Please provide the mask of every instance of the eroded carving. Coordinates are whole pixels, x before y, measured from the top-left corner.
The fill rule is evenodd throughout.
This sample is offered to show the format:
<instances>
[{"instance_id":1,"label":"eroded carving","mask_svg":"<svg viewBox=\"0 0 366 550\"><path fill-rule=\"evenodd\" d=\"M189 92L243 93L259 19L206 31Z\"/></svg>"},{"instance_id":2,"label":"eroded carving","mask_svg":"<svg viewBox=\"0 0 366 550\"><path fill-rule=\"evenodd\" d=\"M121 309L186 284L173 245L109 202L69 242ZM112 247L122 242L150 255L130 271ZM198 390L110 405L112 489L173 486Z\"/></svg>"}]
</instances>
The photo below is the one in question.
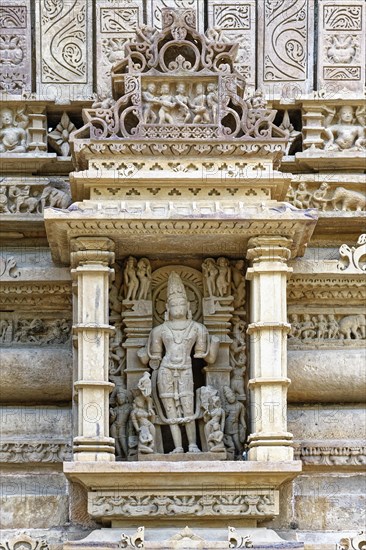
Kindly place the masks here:
<instances>
[{"instance_id":1,"label":"eroded carving","mask_svg":"<svg viewBox=\"0 0 366 550\"><path fill-rule=\"evenodd\" d=\"M366 531L360 530L355 536L342 538L336 546L336 550L354 550L363 549L366 544Z\"/></svg>"},{"instance_id":2,"label":"eroded carving","mask_svg":"<svg viewBox=\"0 0 366 550\"><path fill-rule=\"evenodd\" d=\"M238 399L236 395L228 385L223 388L224 406L226 415L225 418L225 442L229 457L237 459L242 459L245 440L246 438L246 432L245 409L243 404Z\"/></svg>"},{"instance_id":3,"label":"eroded carving","mask_svg":"<svg viewBox=\"0 0 366 550\"><path fill-rule=\"evenodd\" d=\"M28 149L28 142L27 144L28 137L26 129L28 128L29 123L29 119L25 112L25 108L18 108L16 111L9 107L3 107L0 112L0 153L12 154L17 153L25 153Z\"/></svg>"},{"instance_id":4,"label":"eroded carving","mask_svg":"<svg viewBox=\"0 0 366 550\"><path fill-rule=\"evenodd\" d=\"M290 314L290 321L292 326L289 335L289 339L310 340L322 340L326 339L335 340L357 340L366 338L366 316L363 314L350 315L341 317L342 316L331 314L320 314L316 316L312 316L309 314Z\"/></svg>"},{"instance_id":5,"label":"eroded carving","mask_svg":"<svg viewBox=\"0 0 366 550\"><path fill-rule=\"evenodd\" d=\"M365 106L360 106L356 108L350 105L342 105L338 110L330 108L325 108L326 114L324 122L324 132L326 139L324 146L324 150L335 151L341 151L350 150L361 151L365 150L366 141L365 126Z\"/></svg>"},{"instance_id":6,"label":"eroded carving","mask_svg":"<svg viewBox=\"0 0 366 550\"><path fill-rule=\"evenodd\" d=\"M26 214L41 215L46 207L60 208L63 209L68 207L71 202L69 184L58 178L51 178L47 180L47 185L40 185L35 181L31 183L19 184L13 183L12 179L5 185L0 185L0 212L4 214Z\"/></svg>"},{"instance_id":7,"label":"eroded carving","mask_svg":"<svg viewBox=\"0 0 366 550\"><path fill-rule=\"evenodd\" d=\"M54 344L59 345L64 344L69 341L71 333L71 322L66 319L49 319L33 318L29 319L11 318L2 318L0 334L1 336L0 343L8 345L16 345L20 344L35 345L47 345Z\"/></svg>"},{"instance_id":8,"label":"eroded carving","mask_svg":"<svg viewBox=\"0 0 366 550\"><path fill-rule=\"evenodd\" d=\"M72 450L71 445L64 443L51 442L46 443L41 441L37 442L26 442L21 441L17 442L0 442L0 462L11 463L48 462L62 462L66 460L70 460L72 455Z\"/></svg>"},{"instance_id":9,"label":"eroded carving","mask_svg":"<svg viewBox=\"0 0 366 550\"><path fill-rule=\"evenodd\" d=\"M17 278L19 277L21 273L19 269L17 268L17 264L16 260L13 256L7 257L9 258L0 257L0 278L3 277Z\"/></svg>"},{"instance_id":10,"label":"eroded carving","mask_svg":"<svg viewBox=\"0 0 366 550\"><path fill-rule=\"evenodd\" d=\"M323 211L339 210L342 211L362 211L366 209L366 194L362 193L342 187L337 187L331 190L328 183L324 182L316 189L308 189L306 182L300 182L297 186L295 185L290 188L287 198L292 204L298 208L305 209L310 207L318 208Z\"/></svg>"},{"instance_id":11,"label":"eroded carving","mask_svg":"<svg viewBox=\"0 0 366 550\"><path fill-rule=\"evenodd\" d=\"M6 540L0 543L0 550L49 550L49 546L44 538L40 538L36 539L29 536L24 533L22 533L10 539L6 539Z\"/></svg>"}]
</instances>

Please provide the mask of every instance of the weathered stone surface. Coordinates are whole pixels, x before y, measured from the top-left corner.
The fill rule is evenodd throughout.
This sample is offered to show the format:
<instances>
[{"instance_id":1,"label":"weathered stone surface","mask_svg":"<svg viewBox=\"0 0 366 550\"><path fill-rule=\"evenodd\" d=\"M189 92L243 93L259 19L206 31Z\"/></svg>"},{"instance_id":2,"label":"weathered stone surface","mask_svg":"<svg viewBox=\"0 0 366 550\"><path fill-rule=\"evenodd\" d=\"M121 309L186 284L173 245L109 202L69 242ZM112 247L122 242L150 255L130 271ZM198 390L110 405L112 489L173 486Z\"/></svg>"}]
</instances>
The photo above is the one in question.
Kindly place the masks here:
<instances>
[{"instance_id":1,"label":"weathered stone surface","mask_svg":"<svg viewBox=\"0 0 366 550\"><path fill-rule=\"evenodd\" d=\"M345 405L341 404L327 405L316 404L318 405L289 406L288 413L288 428L294 434L294 438L299 441L303 440L334 439L352 439L364 439L365 431L365 413L363 405Z\"/></svg>"},{"instance_id":2,"label":"weathered stone surface","mask_svg":"<svg viewBox=\"0 0 366 550\"><path fill-rule=\"evenodd\" d=\"M35 440L33 439L50 440L53 438L65 438L68 442L72 425L71 418L71 409L63 405L55 406L3 405L0 409L1 433L2 440L24 439Z\"/></svg>"},{"instance_id":3,"label":"weathered stone surface","mask_svg":"<svg viewBox=\"0 0 366 550\"><path fill-rule=\"evenodd\" d=\"M264 525L268 527L278 529L286 529L290 528L302 531L355 531L363 528L364 522L365 496L364 497L365 477L361 474L338 474L334 475L324 474L316 475L300 475L293 483L288 483L281 494L281 501L280 505L282 512L280 517Z\"/></svg>"},{"instance_id":4,"label":"weathered stone surface","mask_svg":"<svg viewBox=\"0 0 366 550\"><path fill-rule=\"evenodd\" d=\"M63 474L44 474L40 473L29 475L17 473L16 475L3 475L1 478L1 502L0 523L2 529L17 528L42 528L46 529L52 526L64 525L67 521L68 517L68 504L67 485Z\"/></svg>"},{"instance_id":5,"label":"weathered stone surface","mask_svg":"<svg viewBox=\"0 0 366 550\"><path fill-rule=\"evenodd\" d=\"M1 353L1 364L0 368L1 380L0 398L3 403L29 402L36 403L52 403L70 401L72 396L72 355L71 350L49 349L28 349L2 348ZM29 368L31 362L33 368Z\"/></svg>"},{"instance_id":6,"label":"weathered stone surface","mask_svg":"<svg viewBox=\"0 0 366 550\"><path fill-rule=\"evenodd\" d=\"M288 398L290 402L324 402L328 403L347 402L365 402L365 372L364 367L366 359L366 353L364 349L354 350L314 350L288 350L288 374L291 381Z\"/></svg>"}]
</instances>

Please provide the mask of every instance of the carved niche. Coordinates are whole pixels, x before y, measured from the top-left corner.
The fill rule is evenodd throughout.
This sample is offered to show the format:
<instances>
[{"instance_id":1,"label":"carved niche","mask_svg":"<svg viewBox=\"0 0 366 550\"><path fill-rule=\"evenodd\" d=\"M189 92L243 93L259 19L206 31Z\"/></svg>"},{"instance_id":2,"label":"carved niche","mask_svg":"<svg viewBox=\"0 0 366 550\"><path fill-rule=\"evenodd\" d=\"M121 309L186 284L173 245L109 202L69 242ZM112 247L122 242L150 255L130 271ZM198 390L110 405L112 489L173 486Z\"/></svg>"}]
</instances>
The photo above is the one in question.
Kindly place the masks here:
<instances>
[{"instance_id":1,"label":"carved niche","mask_svg":"<svg viewBox=\"0 0 366 550\"><path fill-rule=\"evenodd\" d=\"M171 455L171 459L188 459L194 453L202 460L242 459L246 433L245 387L246 355L245 332L245 286L244 261L238 260L232 264L227 258L207 259L203 262L202 271L183 265L167 265L152 272L149 258L127 257L122 265L114 264L115 280L111 283L109 296L110 312L110 324L115 327L115 333L110 340L109 379L116 385L110 397L110 432L116 443L117 460L153 460ZM188 458L183 451L188 447Z\"/></svg>"}]
</instances>

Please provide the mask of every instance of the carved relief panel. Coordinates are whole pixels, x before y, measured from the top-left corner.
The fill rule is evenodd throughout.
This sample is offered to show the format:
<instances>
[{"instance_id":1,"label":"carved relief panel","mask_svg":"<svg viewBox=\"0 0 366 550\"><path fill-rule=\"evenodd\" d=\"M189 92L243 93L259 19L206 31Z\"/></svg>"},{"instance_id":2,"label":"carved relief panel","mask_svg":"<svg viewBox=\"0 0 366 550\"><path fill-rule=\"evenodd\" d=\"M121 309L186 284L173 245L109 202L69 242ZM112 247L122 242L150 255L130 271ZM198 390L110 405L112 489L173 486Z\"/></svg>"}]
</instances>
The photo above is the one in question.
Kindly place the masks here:
<instances>
[{"instance_id":1,"label":"carved relief panel","mask_svg":"<svg viewBox=\"0 0 366 550\"><path fill-rule=\"evenodd\" d=\"M340 0L320 0L319 5L319 29L323 29L318 35L318 88L335 93L348 90L362 94L365 78L365 3L357 0L345 3Z\"/></svg>"},{"instance_id":2,"label":"carved relief panel","mask_svg":"<svg viewBox=\"0 0 366 550\"><path fill-rule=\"evenodd\" d=\"M30 11L30 0L5 0L0 7L0 94L20 95L31 90L31 47L30 34L31 30Z\"/></svg>"},{"instance_id":3,"label":"carved relief panel","mask_svg":"<svg viewBox=\"0 0 366 550\"><path fill-rule=\"evenodd\" d=\"M208 25L209 29L208 33L223 37L227 37L231 40L238 43L239 47L235 67L245 78L247 91L253 90L255 86L255 81L256 51L255 45L256 39L256 4L254 0L242 0L235 2L231 0L208 0Z\"/></svg>"},{"instance_id":4,"label":"carved relief panel","mask_svg":"<svg viewBox=\"0 0 366 550\"><path fill-rule=\"evenodd\" d=\"M36 0L37 82L37 91L42 98L51 100L63 97L71 100L85 98L92 94L92 42L93 38L92 31L92 3L86 0Z\"/></svg>"},{"instance_id":5,"label":"carved relief panel","mask_svg":"<svg viewBox=\"0 0 366 550\"><path fill-rule=\"evenodd\" d=\"M143 23L143 4L142 0L125 1L114 0L106 2L105 0L97 0L96 9L96 35L97 57L98 61L97 66L97 90L98 96L102 98L110 95L111 85L111 67L124 58L124 46L127 41L135 37L136 29Z\"/></svg>"},{"instance_id":6,"label":"carved relief panel","mask_svg":"<svg viewBox=\"0 0 366 550\"><path fill-rule=\"evenodd\" d=\"M276 0L263 0L257 3L258 13L258 82L271 97L282 97L289 100L294 99L305 93L309 93L312 89L313 49L311 37L313 32L314 18L314 0L286 0L285 2Z\"/></svg>"}]
</instances>

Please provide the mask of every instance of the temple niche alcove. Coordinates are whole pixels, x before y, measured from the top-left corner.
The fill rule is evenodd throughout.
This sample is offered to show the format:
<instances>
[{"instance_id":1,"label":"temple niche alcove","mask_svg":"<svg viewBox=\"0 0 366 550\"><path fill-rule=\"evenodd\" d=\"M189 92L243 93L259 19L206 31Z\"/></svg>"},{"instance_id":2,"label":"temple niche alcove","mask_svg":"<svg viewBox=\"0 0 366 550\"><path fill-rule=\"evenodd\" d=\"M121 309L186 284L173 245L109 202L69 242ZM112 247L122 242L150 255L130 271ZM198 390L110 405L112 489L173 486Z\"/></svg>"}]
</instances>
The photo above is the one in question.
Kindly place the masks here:
<instances>
[{"instance_id":1,"label":"temple niche alcove","mask_svg":"<svg viewBox=\"0 0 366 550\"><path fill-rule=\"evenodd\" d=\"M277 169L291 138L288 131L274 124L276 110L268 109L259 90L248 98L243 80L233 67L238 47L215 28L203 35L196 30L194 10L162 10L162 31L142 26L125 49L125 58L112 69L111 97L104 97L83 112L84 126L71 135L71 150L78 170L70 175L74 203L65 210L48 209L44 215L54 262L70 265L74 282L74 389L76 422L73 461L63 464L69 480L83 484L88 492L88 514L111 529L95 531L84 541L66 543L65 548L161 548L237 548L249 545L294 546L257 525L279 514L279 486L301 472L301 463L294 460L292 434L287 431L287 333L286 282L291 273L286 261L303 253L318 218L315 210L299 210L284 202L291 178ZM178 524L183 530L177 535L168 531Z\"/></svg>"}]
</instances>

